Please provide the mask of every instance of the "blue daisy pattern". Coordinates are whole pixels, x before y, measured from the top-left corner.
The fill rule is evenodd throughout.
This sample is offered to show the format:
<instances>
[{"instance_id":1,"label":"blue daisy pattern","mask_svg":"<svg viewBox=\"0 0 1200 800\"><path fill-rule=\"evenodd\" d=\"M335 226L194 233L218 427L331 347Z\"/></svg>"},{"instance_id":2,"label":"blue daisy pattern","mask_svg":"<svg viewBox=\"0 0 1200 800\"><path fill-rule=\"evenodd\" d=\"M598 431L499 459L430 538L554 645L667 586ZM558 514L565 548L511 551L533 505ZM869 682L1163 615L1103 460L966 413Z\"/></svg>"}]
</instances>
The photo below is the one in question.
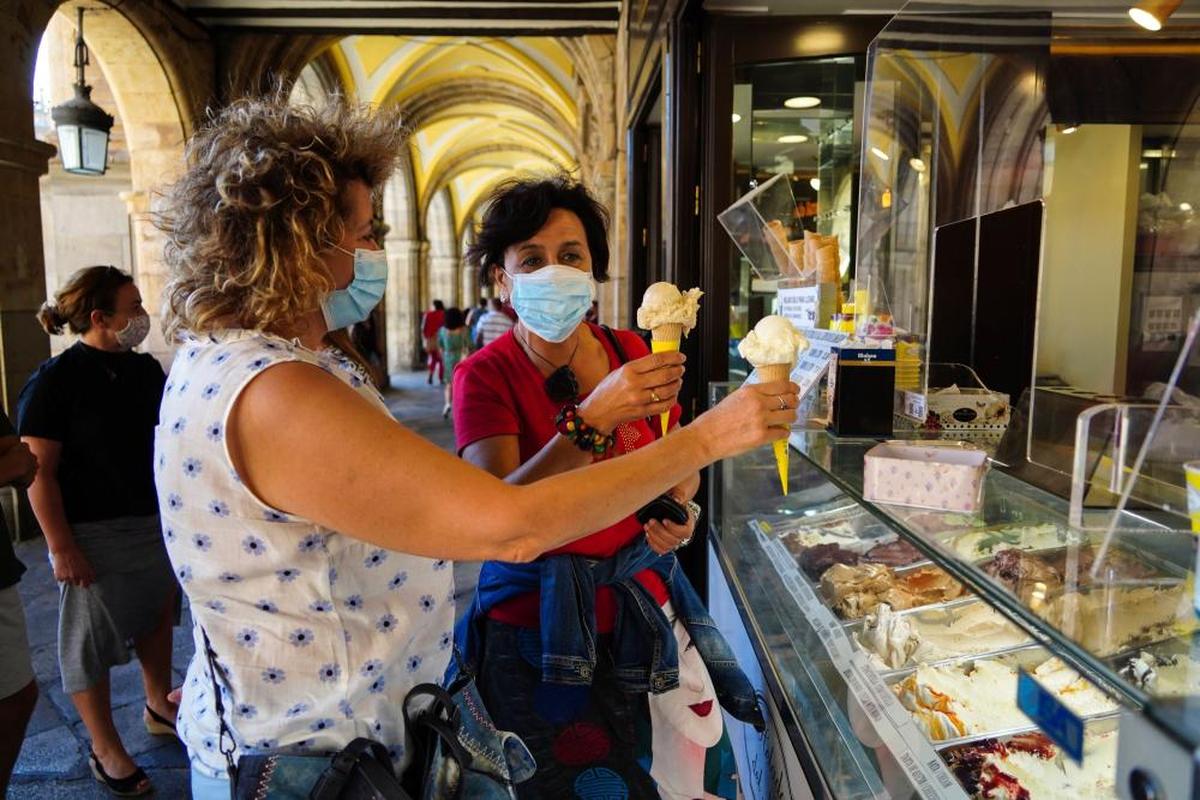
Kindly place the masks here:
<instances>
[{"instance_id":1,"label":"blue daisy pattern","mask_svg":"<svg viewBox=\"0 0 1200 800\"><path fill-rule=\"evenodd\" d=\"M170 395L174 388L174 385L173 381L168 381L164 388L164 396Z\"/></svg>"},{"instance_id":2,"label":"blue daisy pattern","mask_svg":"<svg viewBox=\"0 0 1200 800\"><path fill-rule=\"evenodd\" d=\"M334 727L334 720L327 718L322 718L314 721L309 725L309 729L315 733L319 733Z\"/></svg>"},{"instance_id":3,"label":"blue daisy pattern","mask_svg":"<svg viewBox=\"0 0 1200 800\"><path fill-rule=\"evenodd\" d=\"M206 427L205 432L206 437L211 441L216 442L220 442L222 437L223 431L222 425L219 423L212 423Z\"/></svg>"},{"instance_id":4,"label":"blue daisy pattern","mask_svg":"<svg viewBox=\"0 0 1200 800\"><path fill-rule=\"evenodd\" d=\"M388 584L388 588L394 591L400 588L407 582L408 576L407 571L402 571L395 574Z\"/></svg>"},{"instance_id":5,"label":"blue daisy pattern","mask_svg":"<svg viewBox=\"0 0 1200 800\"><path fill-rule=\"evenodd\" d=\"M174 512L179 512L183 507L183 501L181 495L174 493L170 493L168 496L168 508Z\"/></svg>"},{"instance_id":6,"label":"blue daisy pattern","mask_svg":"<svg viewBox=\"0 0 1200 800\"><path fill-rule=\"evenodd\" d=\"M450 631L443 632L439 640L438 647L440 651L446 651L451 645L453 640Z\"/></svg>"},{"instance_id":7,"label":"blue daisy pattern","mask_svg":"<svg viewBox=\"0 0 1200 800\"><path fill-rule=\"evenodd\" d=\"M377 619L375 627L378 632L386 634L394 632L397 622L395 616L388 612Z\"/></svg>"},{"instance_id":8,"label":"blue daisy pattern","mask_svg":"<svg viewBox=\"0 0 1200 800\"><path fill-rule=\"evenodd\" d=\"M266 546L262 539L252 535L247 535L242 541L242 549L248 554L255 556L260 556L264 554L266 550Z\"/></svg>"},{"instance_id":9,"label":"blue daisy pattern","mask_svg":"<svg viewBox=\"0 0 1200 800\"><path fill-rule=\"evenodd\" d=\"M274 614L278 613L278 607L272 601L265 599L261 599L255 603L255 608L261 612L270 614Z\"/></svg>"},{"instance_id":10,"label":"blue daisy pattern","mask_svg":"<svg viewBox=\"0 0 1200 800\"><path fill-rule=\"evenodd\" d=\"M230 358L231 354L229 350L221 350L212 360L213 365L218 366L223 364Z\"/></svg>"},{"instance_id":11,"label":"blue daisy pattern","mask_svg":"<svg viewBox=\"0 0 1200 800\"><path fill-rule=\"evenodd\" d=\"M266 751L278 749L278 740L271 738L263 738L256 741L253 745L255 749Z\"/></svg>"},{"instance_id":12,"label":"blue daisy pattern","mask_svg":"<svg viewBox=\"0 0 1200 800\"><path fill-rule=\"evenodd\" d=\"M294 704L285 711L285 716L289 718L295 718L305 713L310 707L308 703L303 702L299 702Z\"/></svg>"},{"instance_id":13,"label":"blue daisy pattern","mask_svg":"<svg viewBox=\"0 0 1200 800\"><path fill-rule=\"evenodd\" d=\"M186 357L188 361L195 361L200 353L200 347L190 347L186 352Z\"/></svg>"},{"instance_id":14,"label":"blue daisy pattern","mask_svg":"<svg viewBox=\"0 0 1200 800\"><path fill-rule=\"evenodd\" d=\"M252 649L259 643L260 637L257 631L251 628L242 628L235 637L235 641L243 648Z\"/></svg>"},{"instance_id":15,"label":"blue daisy pattern","mask_svg":"<svg viewBox=\"0 0 1200 800\"><path fill-rule=\"evenodd\" d=\"M433 562L432 567L434 571L440 571L446 569L449 563L449 561L445 559L438 559Z\"/></svg>"},{"instance_id":16,"label":"blue daisy pattern","mask_svg":"<svg viewBox=\"0 0 1200 800\"><path fill-rule=\"evenodd\" d=\"M207 507L210 513L215 516L223 518L229 516L230 510L227 504L219 499L214 499L209 502Z\"/></svg>"},{"instance_id":17,"label":"blue daisy pattern","mask_svg":"<svg viewBox=\"0 0 1200 800\"><path fill-rule=\"evenodd\" d=\"M364 566L368 568L374 568L379 566L388 558L388 554L385 550L379 549L375 549L364 560Z\"/></svg>"},{"instance_id":18,"label":"blue daisy pattern","mask_svg":"<svg viewBox=\"0 0 1200 800\"><path fill-rule=\"evenodd\" d=\"M157 459L156 464L156 471L160 473L165 469L166 463L166 458L164 454L160 454Z\"/></svg>"},{"instance_id":19,"label":"blue daisy pattern","mask_svg":"<svg viewBox=\"0 0 1200 800\"><path fill-rule=\"evenodd\" d=\"M328 576L328 582L331 587L337 583L339 575L338 570L334 567L330 567L327 574Z\"/></svg>"},{"instance_id":20,"label":"blue daisy pattern","mask_svg":"<svg viewBox=\"0 0 1200 800\"><path fill-rule=\"evenodd\" d=\"M243 579L241 575L227 571L221 573L218 577L219 581L225 584L231 584L240 583Z\"/></svg>"},{"instance_id":21,"label":"blue daisy pattern","mask_svg":"<svg viewBox=\"0 0 1200 800\"><path fill-rule=\"evenodd\" d=\"M183 417L179 417L171 424L171 432L176 435L183 433L186 428L187 420Z\"/></svg>"},{"instance_id":22,"label":"blue daisy pattern","mask_svg":"<svg viewBox=\"0 0 1200 800\"><path fill-rule=\"evenodd\" d=\"M276 571L276 576L279 581L283 583L289 583L294 581L299 576L300 572L299 568L287 567Z\"/></svg>"},{"instance_id":23,"label":"blue daisy pattern","mask_svg":"<svg viewBox=\"0 0 1200 800\"><path fill-rule=\"evenodd\" d=\"M309 606L310 610L317 613L325 613L333 610L333 605L329 600L320 599L312 602Z\"/></svg>"},{"instance_id":24,"label":"blue daisy pattern","mask_svg":"<svg viewBox=\"0 0 1200 800\"><path fill-rule=\"evenodd\" d=\"M408 673L415 673L420 667L423 660L420 655L411 655L406 662L406 669Z\"/></svg>"},{"instance_id":25,"label":"blue daisy pattern","mask_svg":"<svg viewBox=\"0 0 1200 800\"><path fill-rule=\"evenodd\" d=\"M326 683L337 681L341 675L341 667L335 663L328 663L321 666L318 672L318 677L321 682Z\"/></svg>"},{"instance_id":26,"label":"blue daisy pattern","mask_svg":"<svg viewBox=\"0 0 1200 800\"><path fill-rule=\"evenodd\" d=\"M298 648L303 648L309 646L312 642L314 638L314 634L312 630L308 628L298 628L289 633L288 641L294 646Z\"/></svg>"},{"instance_id":27,"label":"blue daisy pattern","mask_svg":"<svg viewBox=\"0 0 1200 800\"><path fill-rule=\"evenodd\" d=\"M203 469L201 462L197 459L193 458L188 458L184 460L182 467L184 475L189 478L197 478L202 473Z\"/></svg>"},{"instance_id":28,"label":"blue daisy pattern","mask_svg":"<svg viewBox=\"0 0 1200 800\"><path fill-rule=\"evenodd\" d=\"M175 531L173 527L169 525L164 527L164 536L165 540L168 544L174 542L176 537Z\"/></svg>"},{"instance_id":29,"label":"blue daisy pattern","mask_svg":"<svg viewBox=\"0 0 1200 800\"><path fill-rule=\"evenodd\" d=\"M261 357L248 363L247 368L251 371L259 371L263 369L267 366L272 363L272 359L268 357Z\"/></svg>"},{"instance_id":30,"label":"blue daisy pattern","mask_svg":"<svg viewBox=\"0 0 1200 800\"><path fill-rule=\"evenodd\" d=\"M262 671L261 678L266 683L276 685L283 683L286 679L286 671L277 667L268 667Z\"/></svg>"},{"instance_id":31,"label":"blue daisy pattern","mask_svg":"<svg viewBox=\"0 0 1200 800\"><path fill-rule=\"evenodd\" d=\"M192 581L193 577L193 572L190 566L186 565L180 565L176 570L176 576L180 584L186 584Z\"/></svg>"},{"instance_id":32,"label":"blue daisy pattern","mask_svg":"<svg viewBox=\"0 0 1200 800\"><path fill-rule=\"evenodd\" d=\"M382 676L378 676L368 687L368 691L373 694L379 694L383 693L386 687L386 679Z\"/></svg>"},{"instance_id":33,"label":"blue daisy pattern","mask_svg":"<svg viewBox=\"0 0 1200 800\"><path fill-rule=\"evenodd\" d=\"M214 612L224 614L226 611L226 606L220 599L211 599L204 603L205 607Z\"/></svg>"},{"instance_id":34,"label":"blue daisy pattern","mask_svg":"<svg viewBox=\"0 0 1200 800\"><path fill-rule=\"evenodd\" d=\"M185 380L178 388L178 394L182 396L185 394L190 386L190 381Z\"/></svg>"},{"instance_id":35,"label":"blue daisy pattern","mask_svg":"<svg viewBox=\"0 0 1200 800\"><path fill-rule=\"evenodd\" d=\"M358 594L354 594L344 600L344 604L349 610L356 611L362 610L364 603L362 596Z\"/></svg>"},{"instance_id":36,"label":"blue daisy pattern","mask_svg":"<svg viewBox=\"0 0 1200 800\"><path fill-rule=\"evenodd\" d=\"M303 537L299 543L298 548L301 553L308 553L326 550L325 537L317 532Z\"/></svg>"},{"instance_id":37,"label":"blue daisy pattern","mask_svg":"<svg viewBox=\"0 0 1200 800\"><path fill-rule=\"evenodd\" d=\"M360 675L364 677L372 677L382 672L383 668L383 662L377 659L372 659L363 664L360 670Z\"/></svg>"},{"instance_id":38,"label":"blue daisy pattern","mask_svg":"<svg viewBox=\"0 0 1200 800\"><path fill-rule=\"evenodd\" d=\"M217 396L220 392L220 383L209 383L202 389L201 394L202 399L206 400L210 400Z\"/></svg>"},{"instance_id":39,"label":"blue daisy pattern","mask_svg":"<svg viewBox=\"0 0 1200 800\"><path fill-rule=\"evenodd\" d=\"M421 596L418 602L420 607L423 612L428 613L432 612L436 605L436 602L432 595L425 594Z\"/></svg>"},{"instance_id":40,"label":"blue daisy pattern","mask_svg":"<svg viewBox=\"0 0 1200 800\"><path fill-rule=\"evenodd\" d=\"M246 703L240 703L235 708L235 715L244 719L254 719L258 714L257 707L252 704Z\"/></svg>"},{"instance_id":41,"label":"blue daisy pattern","mask_svg":"<svg viewBox=\"0 0 1200 800\"><path fill-rule=\"evenodd\" d=\"M343 699L338 702L338 708L340 712L348 720L354 719L354 710L350 703L347 700Z\"/></svg>"},{"instance_id":42,"label":"blue daisy pattern","mask_svg":"<svg viewBox=\"0 0 1200 800\"><path fill-rule=\"evenodd\" d=\"M264 512L264 519L269 522L288 522L288 516L273 509L269 509Z\"/></svg>"},{"instance_id":43,"label":"blue daisy pattern","mask_svg":"<svg viewBox=\"0 0 1200 800\"><path fill-rule=\"evenodd\" d=\"M196 533L191 537L192 543L198 550L207 551L211 549L212 544L212 540L209 535L202 533Z\"/></svg>"}]
</instances>

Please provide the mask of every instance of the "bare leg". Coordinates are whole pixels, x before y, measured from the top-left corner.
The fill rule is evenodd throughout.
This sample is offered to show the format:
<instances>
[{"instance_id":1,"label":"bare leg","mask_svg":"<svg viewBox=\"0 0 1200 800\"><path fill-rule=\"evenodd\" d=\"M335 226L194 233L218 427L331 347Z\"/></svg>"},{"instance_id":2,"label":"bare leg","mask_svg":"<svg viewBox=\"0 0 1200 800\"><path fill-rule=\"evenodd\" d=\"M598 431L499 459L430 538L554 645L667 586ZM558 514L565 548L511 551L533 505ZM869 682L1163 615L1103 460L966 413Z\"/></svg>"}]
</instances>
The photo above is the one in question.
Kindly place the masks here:
<instances>
[{"instance_id":1,"label":"bare leg","mask_svg":"<svg viewBox=\"0 0 1200 800\"><path fill-rule=\"evenodd\" d=\"M172 630L173 614L176 599L173 594L165 605L158 625L149 633L135 641L134 645L141 667L147 705L162 717L174 721L176 717L177 707L166 699L172 688L171 681Z\"/></svg>"},{"instance_id":2,"label":"bare leg","mask_svg":"<svg viewBox=\"0 0 1200 800\"><path fill-rule=\"evenodd\" d=\"M71 698L89 733L92 749L106 774L117 779L132 775L137 768L125 748L115 727L112 714L109 678L106 676L102 681L85 690L71 694Z\"/></svg>"},{"instance_id":3,"label":"bare leg","mask_svg":"<svg viewBox=\"0 0 1200 800\"><path fill-rule=\"evenodd\" d=\"M0 700L0 797L6 796L7 787L22 745L26 728L37 701L38 691L36 681L30 681L26 686L15 693Z\"/></svg>"}]
</instances>

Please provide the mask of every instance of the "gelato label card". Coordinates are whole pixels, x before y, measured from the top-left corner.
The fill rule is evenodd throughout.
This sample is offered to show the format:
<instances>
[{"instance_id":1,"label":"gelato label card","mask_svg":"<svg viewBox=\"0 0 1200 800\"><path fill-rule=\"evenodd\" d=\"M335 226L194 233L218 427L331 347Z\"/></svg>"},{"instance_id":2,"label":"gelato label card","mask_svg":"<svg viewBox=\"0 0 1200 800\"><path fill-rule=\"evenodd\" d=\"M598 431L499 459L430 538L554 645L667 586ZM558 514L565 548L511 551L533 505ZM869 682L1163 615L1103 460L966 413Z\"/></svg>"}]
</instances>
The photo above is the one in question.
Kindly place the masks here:
<instances>
[{"instance_id":1,"label":"gelato label card","mask_svg":"<svg viewBox=\"0 0 1200 800\"><path fill-rule=\"evenodd\" d=\"M1082 763L1084 730L1082 720L1057 698L1054 694L1043 687L1028 673L1023 668L1018 670L1017 705L1048 737L1062 748L1065 753L1078 763Z\"/></svg>"}]
</instances>

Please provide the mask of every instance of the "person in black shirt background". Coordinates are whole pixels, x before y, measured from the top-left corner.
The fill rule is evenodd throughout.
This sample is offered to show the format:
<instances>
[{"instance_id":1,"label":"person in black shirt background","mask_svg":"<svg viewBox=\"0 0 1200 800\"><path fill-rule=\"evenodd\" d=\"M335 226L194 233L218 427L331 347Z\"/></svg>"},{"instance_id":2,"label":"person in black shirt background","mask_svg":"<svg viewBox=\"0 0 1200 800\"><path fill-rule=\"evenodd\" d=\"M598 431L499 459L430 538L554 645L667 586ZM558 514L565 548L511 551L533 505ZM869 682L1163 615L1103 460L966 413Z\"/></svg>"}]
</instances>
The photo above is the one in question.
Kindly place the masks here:
<instances>
[{"instance_id":1,"label":"person in black shirt background","mask_svg":"<svg viewBox=\"0 0 1200 800\"><path fill-rule=\"evenodd\" d=\"M36 704L38 692L31 661L23 609L16 585L25 569L15 555L3 516L0 512L0 796L5 796L7 785L20 750L26 727ZM0 487L9 486L24 489L33 481L37 468L37 460L26 444L19 440L7 416L0 409Z\"/></svg>"},{"instance_id":2,"label":"person in black shirt background","mask_svg":"<svg viewBox=\"0 0 1200 800\"><path fill-rule=\"evenodd\" d=\"M115 793L135 796L152 790L149 780L128 754L113 723L108 669L130 661L130 642L140 659L146 696L144 723L151 734L173 735L176 708L169 700L172 623L177 613L178 589L160 529L153 465L153 442L165 381L163 369L151 355L130 352L149 333L150 321L131 276L113 267L97 266L79 270L39 313L39 320L48 333L57 334L66 326L81 340L41 365L23 389L18 400L18 432L37 457L41 468L29 491L31 505L48 542L50 557L60 589L58 652L64 692L70 694L93 742L89 761L94 777ZM203 431L179 431L179 435L204 435Z\"/></svg>"}]
</instances>

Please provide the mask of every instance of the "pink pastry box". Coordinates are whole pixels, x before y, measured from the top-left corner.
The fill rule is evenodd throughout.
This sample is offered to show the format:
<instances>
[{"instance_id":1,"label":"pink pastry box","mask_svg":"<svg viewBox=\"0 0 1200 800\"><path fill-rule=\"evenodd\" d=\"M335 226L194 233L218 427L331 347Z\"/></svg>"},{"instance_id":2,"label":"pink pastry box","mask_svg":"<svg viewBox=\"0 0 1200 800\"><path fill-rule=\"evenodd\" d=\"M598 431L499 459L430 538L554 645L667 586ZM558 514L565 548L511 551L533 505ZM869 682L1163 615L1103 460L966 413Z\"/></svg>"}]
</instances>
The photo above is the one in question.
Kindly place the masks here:
<instances>
[{"instance_id":1,"label":"pink pastry box","mask_svg":"<svg viewBox=\"0 0 1200 800\"><path fill-rule=\"evenodd\" d=\"M947 511L973 512L981 506L984 477L988 468L987 452L965 442L912 442L890 441L875 446L865 454L863 497L868 501Z\"/></svg>"}]
</instances>

